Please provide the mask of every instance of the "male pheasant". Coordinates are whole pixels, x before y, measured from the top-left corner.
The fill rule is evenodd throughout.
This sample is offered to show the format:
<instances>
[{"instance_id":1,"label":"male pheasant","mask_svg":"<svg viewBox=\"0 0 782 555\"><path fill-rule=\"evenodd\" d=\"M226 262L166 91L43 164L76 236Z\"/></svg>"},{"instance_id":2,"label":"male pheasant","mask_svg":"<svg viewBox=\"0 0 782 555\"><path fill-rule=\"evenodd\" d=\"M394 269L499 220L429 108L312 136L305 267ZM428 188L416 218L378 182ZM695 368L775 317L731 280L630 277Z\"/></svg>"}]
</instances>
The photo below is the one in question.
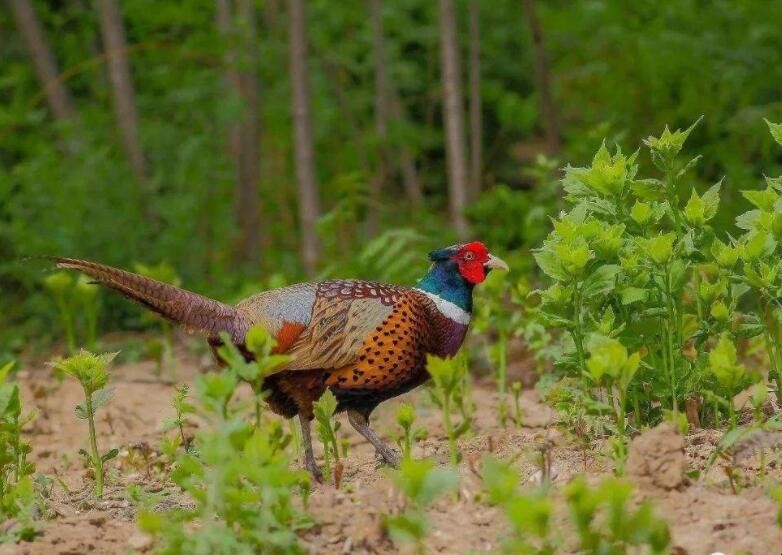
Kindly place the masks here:
<instances>
[{"instance_id":1,"label":"male pheasant","mask_svg":"<svg viewBox=\"0 0 782 555\"><path fill-rule=\"evenodd\" d=\"M88 261L66 258L54 258L58 267L78 269L100 283L117 291L176 323L205 334L214 349L221 344L220 334L225 332L246 356L252 355L244 349L244 337L251 326L261 324L277 339L276 352L291 355L291 361L267 378L263 384L271 410L286 418L299 416L305 448L305 466L316 478L321 474L313 455L310 431L314 403L328 387L338 399L338 411L347 411L351 425L370 442L384 461L391 466L398 465L398 455L378 437L368 424L369 415L380 402L404 393L427 381L426 354L452 357L463 343L471 317L473 288L494 268L508 269L507 263L489 253L483 243L475 241L429 252L432 267L414 288L355 280L334 280L317 283L302 283L259 293L231 306L176 287L112 267Z\"/></svg>"}]
</instances>

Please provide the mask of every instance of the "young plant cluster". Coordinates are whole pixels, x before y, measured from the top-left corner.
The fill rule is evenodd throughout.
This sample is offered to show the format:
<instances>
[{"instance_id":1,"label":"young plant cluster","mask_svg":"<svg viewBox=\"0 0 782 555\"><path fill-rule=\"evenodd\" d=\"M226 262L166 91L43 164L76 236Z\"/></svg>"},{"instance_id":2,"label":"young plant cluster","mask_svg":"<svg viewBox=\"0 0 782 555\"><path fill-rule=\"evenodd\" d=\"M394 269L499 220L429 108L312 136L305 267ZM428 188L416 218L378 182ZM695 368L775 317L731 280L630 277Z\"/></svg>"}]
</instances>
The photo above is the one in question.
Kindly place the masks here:
<instances>
[{"instance_id":1,"label":"young plant cluster","mask_svg":"<svg viewBox=\"0 0 782 555\"><path fill-rule=\"evenodd\" d=\"M601 146L589 167L567 167L563 181L565 199L571 206L553 221L553 230L534 255L541 270L553 281L547 289L537 292L536 318L551 330L559 330L561 353L554 362L561 379L549 392L550 398L567 412L579 411L608 418L622 439L630 428L654 423L667 416L681 421L685 413L690 423L709 421L716 426L736 422L734 396L762 378L739 362L736 345L742 339L761 336L770 362L769 378L779 391L781 361L779 348L782 330L782 267L778 260L778 241L782 236L782 178L768 178L766 188L742 193L756 208L736 219L743 235L720 237L710 223L719 211L720 182L701 193L686 184L699 157L688 159L681 151L695 124L688 129L664 132L645 141L660 177L642 178L638 175L637 152L630 155ZM769 124L775 139L782 144L781 126Z\"/></svg>"},{"instance_id":2,"label":"young plant cluster","mask_svg":"<svg viewBox=\"0 0 782 555\"><path fill-rule=\"evenodd\" d=\"M0 368L0 523L2 527L0 533L0 541L31 540L37 532L37 527L35 522L39 507L40 498L37 493L33 477L34 465L26 459L31 450L30 444L22 439L21 432L24 425L31 420L32 416L23 416L18 384L7 380L14 363L9 363ZM15 519L16 525L9 527L3 526L10 519Z\"/></svg>"},{"instance_id":3,"label":"young plant cluster","mask_svg":"<svg viewBox=\"0 0 782 555\"><path fill-rule=\"evenodd\" d=\"M519 475L511 466L487 455L483 460L482 475L488 502L502 509L510 524L511 532L498 551L502 553L526 555L553 555L573 540L577 545L577 552L592 555L604 554L621 555L632 552L634 548L646 547L651 554L667 554L671 536L667 523L655 515L650 504L644 501L634 510L630 506L632 487L628 482L610 477L592 488L583 477L578 477L566 486L564 491L570 518L566 527L555 527L551 490L544 486L529 494L523 494L518 491Z\"/></svg>"},{"instance_id":4,"label":"young plant cluster","mask_svg":"<svg viewBox=\"0 0 782 555\"><path fill-rule=\"evenodd\" d=\"M96 347L97 333L97 327L100 307L97 286L89 281L88 277L81 275L77 278L66 272L56 272L47 276L43 281L44 286L55 302L60 319L69 353L74 354L81 337L91 350Z\"/></svg>"},{"instance_id":5,"label":"young plant cluster","mask_svg":"<svg viewBox=\"0 0 782 555\"><path fill-rule=\"evenodd\" d=\"M304 553L298 537L299 530L312 525L296 500L299 491L306 497L310 482L309 474L300 470L291 470L293 462L286 451L291 439L277 420L263 420L261 405L263 398L262 377L283 361L271 353L274 343L262 329L254 328L248 335L247 347L257 356L257 361L247 362L233 349L223 348L220 355L230 364L223 372L200 375L194 384L196 403L185 402L181 389L176 396L187 405L176 410L180 419L186 414L195 413L205 424L189 450L178 452L170 479L195 501L192 507L179 507L163 512L144 510L139 517L140 526L154 537L160 553ZM247 409L234 397L241 380L248 382L254 391L252 418L246 418Z\"/></svg>"}]
</instances>

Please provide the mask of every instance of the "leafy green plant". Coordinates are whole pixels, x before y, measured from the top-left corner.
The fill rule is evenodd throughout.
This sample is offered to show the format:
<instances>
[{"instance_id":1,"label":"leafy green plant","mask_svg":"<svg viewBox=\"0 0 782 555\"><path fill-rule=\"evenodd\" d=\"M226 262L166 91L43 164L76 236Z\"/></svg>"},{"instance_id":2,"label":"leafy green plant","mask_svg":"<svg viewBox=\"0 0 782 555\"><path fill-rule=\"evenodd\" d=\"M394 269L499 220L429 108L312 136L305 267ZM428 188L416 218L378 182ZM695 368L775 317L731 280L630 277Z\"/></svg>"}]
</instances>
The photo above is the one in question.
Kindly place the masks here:
<instances>
[{"instance_id":1,"label":"leafy green plant","mask_svg":"<svg viewBox=\"0 0 782 555\"><path fill-rule=\"evenodd\" d=\"M429 530L429 522L424 510L439 497L446 493L454 491L458 488L458 477L453 469L437 467L430 459L417 460L406 458L402 460L399 470L388 470L396 487L405 497L405 508L401 514L385 516L384 526L393 540L400 544L411 544L415 547L416 553L425 553L423 542Z\"/></svg>"},{"instance_id":2,"label":"leafy green plant","mask_svg":"<svg viewBox=\"0 0 782 555\"><path fill-rule=\"evenodd\" d=\"M441 409L445 431L448 439L450 461L452 465L456 465L460 458L456 443L457 439L463 435L469 430L471 423L470 419L464 419L457 427L452 421L452 413L455 394L463 383L466 366L457 358L444 359L429 355L427 359L427 370L432 377L433 387L430 391L437 406Z\"/></svg>"},{"instance_id":3,"label":"leafy green plant","mask_svg":"<svg viewBox=\"0 0 782 555\"><path fill-rule=\"evenodd\" d=\"M247 350L253 354L253 360L247 361L234 345L227 335L223 333L223 346L218 350L221 356L241 380L250 384L254 395L255 421L256 427L261 425L262 406L266 393L263 389L264 379L272 373L276 368L292 359L287 355L273 353L277 344L275 339L266 329L259 325L255 325L248 330L245 342Z\"/></svg>"},{"instance_id":4,"label":"leafy green plant","mask_svg":"<svg viewBox=\"0 0 782 555\"><path fill-rule=\"evenodd\" d=\"M188 401L189 388L187 384L183 384L177 387L172 402L172 407L175 412L175 417L166 423L164 427L166 431L176 429L178 433L178 440L173 447L174 452L180 444L188 453L191 445L191 438L185 434L185 427L187 419L187 415L195 413L195 407Z\"/></svg>"},{"instance_id":5,"label":"leafy green plant","mask_svg":"<svg viewBox=\"0 0 782 555\"><path fill-rule=\"evenodd\" d=\"M257 427L229 406L238 378L229 368L220 373L198 376L195 385L197 400L196 412L206 424L196 436L193 449L188 453L180 453L170 477L194 501L191 507L178 507L164 511L142 510L139 515L139 526L154 537L158 552L175 554L186 553L274 553L297 554L306 552L299 540L298 532L312 524L296 500L297 492L304 492L304 504L311 480L305 471L291 469L292 460L284 450L290 438L284 434L280 425Z\"/></svg>"},{"instance_id":6,"label":"leafy green plant","mask_svg":"<svg viewBox=\"0 0 782 555\"><path fill-rule=\"evenodd\" d=\"M339 428L339 422L333 422L333 416L337 407L337 399L331 390L327 389L324 393L313 405L314 416L317 423L316 431L323 445L324 469L324 475L328 477L333 476L333 482L335 487L339 488L343 467L340 457L339 443L337 437L337 432Z\"/></svg>"},{"instance_id":7,"label":"leafy green plant","mask_svg":"<svg viewBox=\"0 0 782 555\"><path fill-rule=\"evenodd\" d=\"M534 255L539 266L554 282L547 289L536 292L541 302L534 312L537 319L551 330L559 330L560 353L553 362L560 377L580 379L584 406L613 411L620 434L626 434L628 410L637 424L655 424L667 414L676 421L688 403L702 414L709 410L716 425L721 422L722 406L755 377L734 362L729 351L736 340L764 333L768 335L769 358L773 361L775 345L772 311L741 313L741 298L755 286L766 309L775 297L773 221L777 194L770 185L766 193L745 195L759 208L739 218L738 225L750 231L729 245L719 240L711 223L718 214L720 182L700 194L693 188L685 192L683 183L699 159L682 156L684 144L696 125L672 132L666 127L661 135L644 140L661 178L638 178L637 152L629 156L602 145L589 167L566 169L563 186L572 208L553 221L554 229ZM744 274L734 269L741 258ZM701 404L704 397L715 402Z\"/></svg>"},{"instance_id":8,"label":"leafy green plant","mask_svg":"<svg viewBox=\"0 0 782 555\"><path fill-rule=\"evenodd\" d=\"M109 375L106 368L118 353L107 353L98 355L82 350L77 354L65 359L58 360L53 363L56 368L79 382L82 388L85 398L84 404L77 405L75 410L77 417L87 420L89 437L89 453L83 449L79 451L91 465L95 479L94 493L96 497L101 498L103 494L104 478L104 464L118 455L118 449L114 448L101 454L98 447L94 419L97 410L110 401L113 391L107 387L109 380Z\"/></svg>"},{"instance_id":9,"label":"leafy green plant","mask_svg":"<svg viewBox=\"0 0 782 555\"><path fill-rule=\"evenodd\" d=\"M38 498L32 476L35 466L26 459L32 450L30 444L23 439L21 433L23 426L32 419L33 415L23 416L18 384L7 381L14 362L9 362L0 368L0 523L4 523L10 519L16 519L17 524L0 534L0 543L7 539L11 541L32 539L38 531L35 521Z\"/></svg>"}]
</instances>

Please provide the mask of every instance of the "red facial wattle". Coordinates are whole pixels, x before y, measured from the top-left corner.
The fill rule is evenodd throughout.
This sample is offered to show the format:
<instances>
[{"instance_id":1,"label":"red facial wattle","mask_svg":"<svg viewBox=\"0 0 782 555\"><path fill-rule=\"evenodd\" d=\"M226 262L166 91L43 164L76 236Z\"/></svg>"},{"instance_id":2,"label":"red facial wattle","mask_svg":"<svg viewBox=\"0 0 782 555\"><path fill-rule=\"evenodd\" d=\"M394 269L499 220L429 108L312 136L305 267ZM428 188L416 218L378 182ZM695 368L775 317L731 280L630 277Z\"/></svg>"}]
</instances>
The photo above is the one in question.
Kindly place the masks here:
<instances>
[{"instance_id":1,"label":"red facial wattle","mask_svg":"<svg viewBox=\"0 0 782 555\"><path fill-rule=\"evenodd\" d=\"M484 266L489 259L489 253L484 244L476 241L465 245L456 253L454 257L457 263L460 275L466 280L473 285L481 283L486 277L486 270Z\"/></svg>"}]
</instances>

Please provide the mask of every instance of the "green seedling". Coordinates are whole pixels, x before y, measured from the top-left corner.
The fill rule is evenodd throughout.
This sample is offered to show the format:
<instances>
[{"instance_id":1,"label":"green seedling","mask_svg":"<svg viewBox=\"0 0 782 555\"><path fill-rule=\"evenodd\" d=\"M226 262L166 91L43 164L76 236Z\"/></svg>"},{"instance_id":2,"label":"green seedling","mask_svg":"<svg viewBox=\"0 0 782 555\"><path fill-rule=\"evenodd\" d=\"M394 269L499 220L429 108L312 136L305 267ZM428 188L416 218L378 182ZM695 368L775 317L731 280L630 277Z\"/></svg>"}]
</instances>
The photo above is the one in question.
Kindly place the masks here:
<instances>
[{"instance_id":1,"label":"green seedling","mask_svg":"<svg viewBox=\"0 0 782 555\"><path fill-rule=\"evenodd\" d=\"M552 536L551 523L553 515L553 505L548 497L546 488L540 488L531 494L523 495L519 493L519 474L508 463L500 461L491 455L485 455L482 460L481 473L487 500L491 505L500 507L511 525L511 534L501 542L500 552L506 554L533 555L553 555L558 548Z\"/></svg>"},{"instance_id":2,"label":"green seedling","mask_svg":"<svg viewBox=\"0 0 782 555\"><path fill-rule=\"evenodd\" d=\"M332 391L328 389L313 405L314 416L317 424L316 429L318 435L323 445L324 471L325 476L333 476L333 482L335 487L339 488L343 467L341 460L337 435L339 427L339 421L333 423L333 416L337 407L337 400ZM332 472L332 463L333 465L333 475Z\"/></svg>"},{"instance_id":3,"label":"green seedling","mask_svg":"<svg viewBox=\"0 0 782 555\"><path fill-rule=\"evenodd\" d=\"M738 363L736 347L726 334L722 334L717 344L708 355L709 369L715 378L722 396L725 400L729 411L730 427L737 427L737 418L734 397L748 385L749 378L744 365Z\"/></svg>"},{"instance_id":4,"label":"green seedling","mask_svg":"<svg viewBox=\"0 0 782 555\"><path fill-rule=\"evenodd\" d=\"M172 400L172 407L175 412L175 417L167 422L163 428L167 431L175 428L178 432L176 446L170 441L167 446L169 451L172 447L175 451L178 446L183 446L186 452L190 451L191 438L185 435L185 426L187 422L187 415L195 413L195 407L189 402L188 398L189 388L185 383L176 388L175 394Z\"/></svg>"},{"instance_id":5,"label":"green seedling","mask_svg":"<svg viewBox=\"0 0 782 555\"><path fill-rule=\"evenodd\" d=\"M456 440L468 431L472 422L464 420L456 427L452 420L452 412L454 400L454 396L463 380L463 375L466 371L466 366L457 359L443 359L429 355L427 359L427 369L432 377L434 388L433 397L436 403L441 409L445 430L448 440L451 465L455 466L459 461L459 455Z\"/></svg>"},{"instance_id":6,"label":"green seedling","mask_svg":"<svg viewBox=\"0 0 782 555\"><path fill-rule=\"evenodd\" d=\"M598 555L607 553L626 554L633 547L645 547L653 554L667 554L670 543L670 532L667 523L662 519L654 515L651 504L645 500L635 509L630 508L632 486L627 482L614 478L606 478L594 488L590 487L583 477L578 477L566 487L565 492L573 523L579 542L579 552L589 555Z\"/></svg>"},{"instance_id":7,"label":"green seedling","mask_svg":"<svg viewBox=\"0 0 782 555\"><path fill-rule=\"evenodd\" d=\"M513 394L514 404L514 422L517 428L521 428L522 426L521 395L522 389L522 383L518 381L514 381L511 385L511 390Z\"/></svg>"},{"instance_id":8,"label":"green seedling","mask_svg":"<svg viewBox=\"0 0 782 555\"><path fill-rule=\"evenodd\" d=\"M274 372L277 368L291 360L291 356L273 353L277 344L275 339L266 329L259 325L255 325L246 333L245 344L248 351L253 354L253 360L249 361L238 350L227 335L223 334L223 345L219 350L220 355L237 375L241 379L250 385L254 395L255 421L256 427L261 425L263 401L266 395L263 386L265 378Z\"/></svg>"},{"instance_id":9,"label":"green seedling","mask_svg":"<svg viewBox=\"0 0 782 555\"><path fill-rule=\"evenodd\" d=\"M402 451L402 457L406 459L411 457L412 449L414 438L413 426L416 418L416 413L412 404L403 401L398 407L396 413L396 418L397 422L402 429L402 435L399 442L399 445Z\"/></svg>"},{"instance_id":10,"label":"green seedling","mask_svg":"<svg viewBox=\"0 0 782 555\"><path fill-rule=\"evenodd\" d=\"M98 293L99 289L97 285L91 282L89 278L82 273L76 280L74 290L74 297L81 307L84 324L85 339L88 349L95 349L97 340L97 332L99 309L99 298Z\"/></svg>"},{"instance_id":11,"label":"green seedling","mask_svg":"<svg viewBox=\"0 0 782 555\"><path fill-rule=\"evenodd\" d=\"M74 280L72 276L65 272L56 272L49 275L43 280L44 286L50 293L55 301L60 318L61 325L65 334L67 346L70 353L74 353L76 349L76 341L75 326L72 306L70 297L74 286Z\"/></svg>"},{"instance_id":12,"label":"green seedling","mask_svg":"<svg viewBox=\"0 0 782 555\"><path fill-rule=\"evenodd\" d=\"M23 427L32 420L33 415L23 416L18 383L7 381L14 362L9 362L0 368L0 525L13 518L18 524L9 528L1 527L4 531L0 531L0 544L4 541L30 540L37 534L38 528L35 522L35 516L38 499L32 477L35 467L27 458L31 451L31 445L23 439L21 433Z\"/></svg>"},{"instance_id":13,"label":"green seedling","mask_svg":"<svg viewBox=\"0 0 782 555\"><path fill-rule=\"evenodd\" d=\"M405 497L405 507L401 514L385 517L384 526L395 543L414 546L416 553L423 554L425 551L423 543L430 527L425 511L438 497L458 489L458 476L453 469L438 467L430 459L418 460L407 458L401 462L399 470L389 470L394 485Z\"/></svg>"},{"instance_id":14,"label":"green seedling","mask_svg":"<svg viewBox=\"0 0 782 555\"><path fill-rule=\"evenodd\" d=\"M112 390L106 388L110 379L106 368L118 353L109 353L98 355L82 350L79 354L54 362L56 367L65 374L77 380L83 389L85 400L84 404L77 405L75 410L77 417L87 420L89 435L90 453L83 449L79 452L88 460L95 474L95 480L94 493L97 498L101 498L103 494L104 478L104 464L118 455L118 449L115 448L101 454L98 448L94 419L97 410L110 401L112 394Z\"/></svg>"},{"instance_id":15,"label":"green seedling","mask_svg":"<svg viewBox=\"0 0 782 555\"><path fill-rule=\"evenodd\" d=\"M507 395L507 388L508 344L513 332L519 321L518 311L509 309L509 305L512 299L517 300L512 294L512 288L509 282L503 278L492 275L484 284L481 301L477 306L477 312L474 324L476 330L497 335L496 339L490 350L495 367L498 399L498 413L501 425L506 428L508 418Z\"/></svg>"},{"instance_id":16,"label":"green seedling","mask_svg":"<svg viewBox=\"0 0 782 555\"><path fill-rule=\"evenodd\" d=\"M614 409L616 424L619 432L618 443L614 449L619 468L623 468L627 430L626 410L628 388L640 365L640 356L638 352L628 356L627 349L618 340L598 334L593 334L589 340L587 348L590 356L587 362L589 377L596 386L606 386L610 399L616 391L618 399L611 404Z\"/></svg>"}]
</instances>

